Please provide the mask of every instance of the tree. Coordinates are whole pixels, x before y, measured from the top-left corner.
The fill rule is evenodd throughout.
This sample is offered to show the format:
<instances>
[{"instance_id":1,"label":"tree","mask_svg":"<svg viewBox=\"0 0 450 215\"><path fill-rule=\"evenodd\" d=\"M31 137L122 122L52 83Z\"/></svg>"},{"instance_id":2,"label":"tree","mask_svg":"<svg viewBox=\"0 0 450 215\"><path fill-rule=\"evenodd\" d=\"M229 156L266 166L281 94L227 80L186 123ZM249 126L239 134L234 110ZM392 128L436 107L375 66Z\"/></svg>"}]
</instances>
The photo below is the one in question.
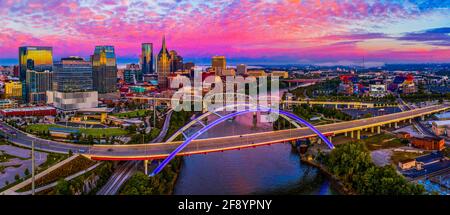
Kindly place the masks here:
<instances>
[{"instance_id":1,"label":"tree","mask_svg":"<svg viewBox=\"0 0 450 215\"><path fill-rule=\"evenodd\" d=\"M24 171L24 173L27 177L30 173L28 168L27 167Z\"/></svg>"},{"instance_id":2,"label":"tree","mask_svg":"<svg viewBox=\"0 0 450 215\"><path fill-rule=\"evenodd\" d=\"M68 153L69 157L73 156L73 154L72 150L69 150Z\"/></svg>"},{"instance_id":3,"label":"tree","mask_svg":"<svg viewBox=\"0 0 450 215\"><path fill-rule=\"evenodd\" d=\"M14 178L16 181L20 180L20 178L19 174L16 174Z\"/></svg>"},{"instance_id":4,"label":"tree","mask_svg":"<svg viewBox=\"0 0 450 215\"><path fill-rule=\"evenodd\" d=\"M63 179L59 179L61 180L58 180L57 184L54 189L55 194L58 195L72 195L73 193L71 189L71 186L69 182Z\"/></svg>"}]
</instances>

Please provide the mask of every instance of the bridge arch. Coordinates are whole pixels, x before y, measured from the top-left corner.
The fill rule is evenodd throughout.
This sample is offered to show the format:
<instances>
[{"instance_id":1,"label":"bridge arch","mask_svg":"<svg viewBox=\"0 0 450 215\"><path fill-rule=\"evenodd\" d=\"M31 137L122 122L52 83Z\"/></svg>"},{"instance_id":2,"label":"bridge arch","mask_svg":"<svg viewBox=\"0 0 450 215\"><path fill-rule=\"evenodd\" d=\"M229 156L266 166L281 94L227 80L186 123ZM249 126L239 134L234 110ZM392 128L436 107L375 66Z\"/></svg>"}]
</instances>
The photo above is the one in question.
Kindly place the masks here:
<instances>
[{"instance_id":1,"label":"bridge arch","mask_svg":"<svg viewBox=\"0 0 450 215\"><path fill-rule=\"evenodd\" d=\"M240 107L251 109L255 109L255 106L251 104L245 103L239 103L235 104L221 107L211 111L208 111L204 113L200 116L191 121L178 130L164 142L167 142L165 143L174 141L178 136L183 135L185 134L183 133L197 123L203 125L201 126L205 126L202 122L202 120L213 114L220 116L218 117L223 117L216 112L225 111L226 111L226 109L230 107L236 109ZM296 127L299 128L301 127L296 121L282 113L279 112L279 116L283 117L285 119Z\"/></svg>"},{"instance_id":2,"label":"bridge arch","mask_svg":"<svg viewBox=\"0 0 450 215\"><path fill-rule=\"evenodd\" d=\"M220 118L205 126L194 134L189 137L164 159L155 169L149 176L153 176L157 174L180 152L189 144L194 140L207 131L217 125L227 120L236 116L248 113L264 111L269 112L274 112L292 119L299 123L300 123L306 126L315 133L325 142L330 149L334 149L334 146L329 139L318 130L315 127L305 120L289 112L285 111L268 108L260 107L255 107L257 108L252 108L244 110L237 111L220 117Z\"/></svg>"}]
</instances>

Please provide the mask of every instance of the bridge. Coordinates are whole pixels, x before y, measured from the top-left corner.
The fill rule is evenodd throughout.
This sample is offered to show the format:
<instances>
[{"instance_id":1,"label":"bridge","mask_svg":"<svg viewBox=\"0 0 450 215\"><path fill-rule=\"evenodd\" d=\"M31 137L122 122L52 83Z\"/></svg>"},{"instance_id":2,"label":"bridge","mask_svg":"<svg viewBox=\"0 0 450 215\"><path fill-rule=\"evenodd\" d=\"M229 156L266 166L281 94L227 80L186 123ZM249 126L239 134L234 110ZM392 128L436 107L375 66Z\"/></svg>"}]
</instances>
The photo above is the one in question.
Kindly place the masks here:
<instances>
[{"instance_id":1,"label":"bridge","mask_svg":"<svg viewBox=\"0 0 450 215\"><path fill-rule=\"evenodd\" d=\"M397 107L399 104L392 104L380 103L380 104L368 102L348 101L332 101L310 100L278 100L280 104L290 105L301 104L307 104L311 106L314 105L321 105L323 106L328 105L335 106L336 110L339 106L340 107L344 106L348 108L357 108L355 109L363 108L386 107ZM164 97L157 97L135 96L129 96L125 98L140 102L149 101L153 101L158 104L163 103L170 105L170 102L174 100L176 101L181 99L168 98ZM203 102L202 98L200 97L190 100L190 101L194 102L198 101L199 102ZM270 102L270 97L267 101ZM224 103L227 100L223 100Z\"/></svg>"},{"instance_id":2,"label":"bridge","mask_svg":"<svg viewBox=\"0 0 450 215\"><path fill-rule=\"evenodd\" d=\"M165 143L158 143L134 145L95 145L91 146L71 144L41 139L26 133L18 131L17 135L9 136L9 140L19 145L30 147L33 140L37 149L47 151L67 153L70 150L76 153L82 154L95 160L143 160L164 159L170 156L184 156L198 154L202 154L247 148L286 142L309 138L318 137L332 139L332 136L343 134L360 140L362 130L380 133L382 126L393 126L397 127L397 124L403 122L412 122L413 119L440 112L447 110L450 106L445 105L437 105L386 115L364 119L317 126L314 129L308 126L286 130L272 131L222 137L203 139L196 139L199 135L188 137L189 141L173 141ZM206 132L210 127L204 127L202 132ZM221 117L217 122L218 123L223 122L223 117ZM5 127L12 128L4 123L1 124ZM324 136L319 136L320 132ZM214 122L208 125L215 124Z\"/></svg>"},{"instance_id":3,"label":"bridge","mask_svg":"<svg viewBox=\"0 0 450 215\"><path fill-rule=\"evenodd\" d=\"M249 148L259 146L292 141L299 139L304 139L319 136L314 131L307 127L302 127L293 129L274 131L253 133L249 134L203 139L194 139L176 155L183 156L197 154L202 154L236 149ZM411 122L412 119L422 117L447 110L450 107L446 105L436 105L423 108L397 113L364 119L316 126L315 128L330 139L335 135L342 134L349 136L353 138L360 139L362 130L369 130L373 132L381 133L381 126L393 126L397 127L399 122ZM173 142L135 145L96 145L89 147L89 151L84 154L96 160L141 160L162 159L167 157L179 146L184 142L182 141L171 141Z\"/></svg>"}]
</instances>

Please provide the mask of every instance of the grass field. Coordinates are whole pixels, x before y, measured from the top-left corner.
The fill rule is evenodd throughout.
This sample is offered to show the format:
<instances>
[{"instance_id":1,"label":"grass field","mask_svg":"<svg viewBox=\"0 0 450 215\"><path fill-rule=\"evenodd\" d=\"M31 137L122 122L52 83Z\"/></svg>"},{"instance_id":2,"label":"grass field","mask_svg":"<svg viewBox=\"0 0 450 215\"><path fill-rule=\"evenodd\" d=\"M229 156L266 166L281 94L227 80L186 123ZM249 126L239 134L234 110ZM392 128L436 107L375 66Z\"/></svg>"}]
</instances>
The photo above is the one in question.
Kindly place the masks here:
<instances>
[{"instance_id":1,"label":"grass field","mask_svg":"<svg viewBox=\"0 0 450 215\"><path fill-rule=\"evenodd\" d=\"M395 165L397 165L399 161L407 160L408 159L412 159L424 155L422 154L407 152L400 152L394 151L392 154L391 158L391 162Z\"/></svg>"},{"instance_id":2,"label":"grass field","mask_svg":"<svg viewBox=\"0 0 450 215\"><path fill-rule=\"evenodd\" d=\"M128 112L112 114L112 116L115 116L121 118L129 118L140 117L145 116L150 114L146 112L150 110L148 110L142 109L144 110L137 110Z\"/></svg>"},{"instance_id":3,"label":"grass field","mask_svg":"<svg viewBox=\"0 0 450 215\"><path fill-rule=\"evenodd\" d=\"M379 134L367 138L363 140L367 148L372 151L375 150L391 148L405 146L400 139L396 138L394 135L388 134Z\"/></svg>"},{"instance_id":4,"label":"grass field","mask_svg":"<svg viewBox=\"0 0 450 215\"><path fill-rule=\"evenodd\" d=\"M105 135L106 137L113 136L119 136L126 135L128 132L126 130L119 128L76 128L80 130L80 132L88 136L91 135L94 137L102 137ZM49 128L53 127L57 127L64 128L64 126L49 124L32 124L34 125L29 125L26 127L26 131L31 133L33 132L37 132L48 131Z\"/></svg>"}]
</instances>

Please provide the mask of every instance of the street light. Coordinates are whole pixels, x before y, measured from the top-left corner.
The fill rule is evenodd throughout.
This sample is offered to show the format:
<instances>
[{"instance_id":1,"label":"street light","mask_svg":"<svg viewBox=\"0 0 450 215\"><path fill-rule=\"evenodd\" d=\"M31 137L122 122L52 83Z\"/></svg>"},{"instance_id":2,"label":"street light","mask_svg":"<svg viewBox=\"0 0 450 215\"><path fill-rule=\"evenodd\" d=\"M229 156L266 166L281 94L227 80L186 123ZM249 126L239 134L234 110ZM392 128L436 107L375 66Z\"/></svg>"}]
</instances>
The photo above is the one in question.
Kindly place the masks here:
<instances>
[{"instance_id":1,"label":"street light","mask_svg":"<svg viewBox=\"0 0 450 215\"><path fill-rule=\"evenodd\" d=\"M35 195L35 144L33 139L32 142L32 195Z\"/></svg>"}]
</instances>

